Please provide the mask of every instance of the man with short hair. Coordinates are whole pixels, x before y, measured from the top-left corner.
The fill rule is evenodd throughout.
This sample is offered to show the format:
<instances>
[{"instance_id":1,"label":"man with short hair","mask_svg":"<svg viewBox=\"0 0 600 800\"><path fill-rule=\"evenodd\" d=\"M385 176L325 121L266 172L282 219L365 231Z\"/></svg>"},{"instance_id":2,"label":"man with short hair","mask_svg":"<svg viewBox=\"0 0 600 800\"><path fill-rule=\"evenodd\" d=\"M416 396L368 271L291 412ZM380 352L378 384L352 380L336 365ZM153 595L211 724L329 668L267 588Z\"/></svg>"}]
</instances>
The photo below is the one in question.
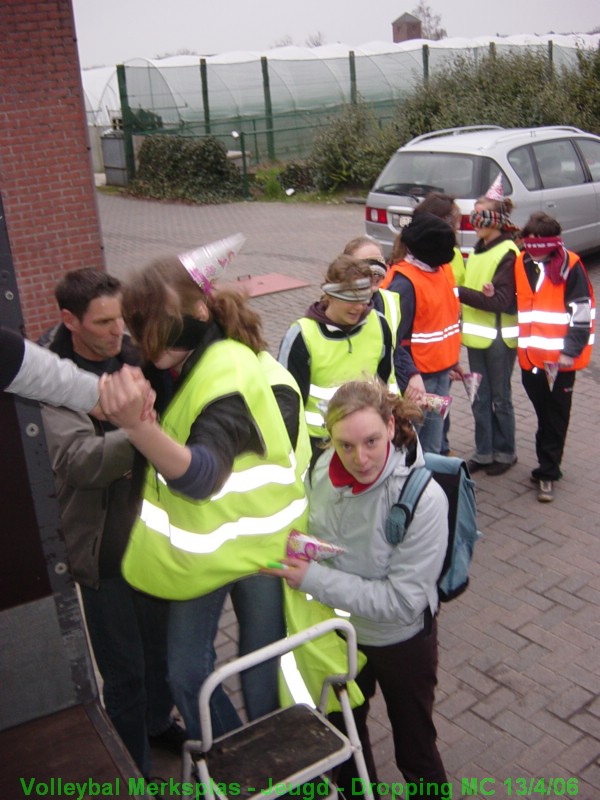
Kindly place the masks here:
<instances>
[{"instance_id":1,"label":"man with short hair","mask_svg":"<svg viewBox=\"0 0 600 800\"><path fill-rule=\"evenodd\" d=\"M137 498L132 490L131 475L135 452L123 431L80 412L44 406L43 415L49 451L54 474L72 575L80 584L83 606L93 651L103 682L103 697L108 716L143 775L149 776L151 767L149 733L157 743L180 749L185 732L171 720L173 701L167 681L166 642L168 602L139 593L122 579L120 564L135 516ZM137 365L140 359L125 332L121 306L121 286L117 279L101 271L88 268L67 272L54 291L63 321L45 336L44 344L54 352L97 376L120 370L123 365Z\"/></svg>"}]
</instances>

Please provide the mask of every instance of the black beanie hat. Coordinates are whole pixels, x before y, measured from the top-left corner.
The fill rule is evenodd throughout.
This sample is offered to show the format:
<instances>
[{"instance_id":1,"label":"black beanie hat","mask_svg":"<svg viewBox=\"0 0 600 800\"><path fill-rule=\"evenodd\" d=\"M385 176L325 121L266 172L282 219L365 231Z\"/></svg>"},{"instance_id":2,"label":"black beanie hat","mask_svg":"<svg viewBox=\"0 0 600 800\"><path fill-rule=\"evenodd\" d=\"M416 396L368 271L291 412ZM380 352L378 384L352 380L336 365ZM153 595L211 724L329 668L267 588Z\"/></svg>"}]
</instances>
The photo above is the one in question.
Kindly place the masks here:
<instances>
[{"instance_id":1,"label":"black beanie hat","mask_svg":"<svg viewBox=\"0 0 600 800\"><path fill-rule=\"evenodd\" d=\"M438 267L452 260L456 243L455 234L450 225L440 218L428 212L423 212L415 214L410 224L402 230L401 240L414 257L432 267Z\"/></svg>"}]
</instances>

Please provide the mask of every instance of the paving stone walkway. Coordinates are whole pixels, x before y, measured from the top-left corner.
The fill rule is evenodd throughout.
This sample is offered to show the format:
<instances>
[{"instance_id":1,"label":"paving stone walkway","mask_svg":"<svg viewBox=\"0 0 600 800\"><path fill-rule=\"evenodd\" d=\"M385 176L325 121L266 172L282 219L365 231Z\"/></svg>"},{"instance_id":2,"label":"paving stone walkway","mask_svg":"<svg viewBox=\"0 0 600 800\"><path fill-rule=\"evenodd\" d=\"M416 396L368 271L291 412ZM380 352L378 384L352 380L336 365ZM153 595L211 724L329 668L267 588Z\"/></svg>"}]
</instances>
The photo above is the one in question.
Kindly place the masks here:
<instances>
[{"instance_id":1,"label":"paving stone walkway","mask_svg":"<svg viewBox=\"0 0 600 800\"><path fill-rule=\"evenodd\" d=\"M600 799L600 489L598 464L600 447L600 349L596 347L590 368L578 376L563 471L553 504L539 504L528 474L535 465L534 444L535 416L521 386L518 367L512 377L518 437L518 463L502 477L477 476L479 523L484 533L474 558L471 586L461 598L443 608L439 620L440 660L436 715L440 749L452 784L452 797L475 796L501 798L576 797L582 800ZM363 207L355 205L321 205L274 203L246 203L201 207L133 200L99 193L98 199L108 271L126 280L130 270L161 254L179 252L241 230L248 239L242 252L229 269L229 278L278 272L307 281L308 287L260 297L252 301L262 315L273 354L285 330L319 294L319 286L327 266L349 239L363 233ZM375 698L371 726L381 782L403 782L395 766L386 714L381 698ZM462 385L454 386L450 438L452 449L466 458L470 455L473 439L472 415ZM224 613L218 642L220 659L235 655L236 625L230 608ZM584 259L600 297L600 258ZM162 763L177 776L177 766Z\"/></svg>"}]
</instances>

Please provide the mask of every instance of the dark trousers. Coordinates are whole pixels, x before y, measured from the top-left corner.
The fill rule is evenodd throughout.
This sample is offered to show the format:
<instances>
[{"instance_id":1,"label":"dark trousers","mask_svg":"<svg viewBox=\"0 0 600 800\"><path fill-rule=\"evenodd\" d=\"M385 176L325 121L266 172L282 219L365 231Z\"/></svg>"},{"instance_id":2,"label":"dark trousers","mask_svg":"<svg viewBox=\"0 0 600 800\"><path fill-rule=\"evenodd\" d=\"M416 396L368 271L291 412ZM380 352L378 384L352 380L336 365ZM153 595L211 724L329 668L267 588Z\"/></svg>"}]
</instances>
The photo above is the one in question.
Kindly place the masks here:
<instances>
[{"instance_id":1,"label":"dark trousers","mask_svg":"<svg viewBox=\"0 0 600 800\"><path fill-rule=\"evenodd\" d=\"M378 683L383 695L392 729L396 763L406 782L419 784L419 780L441 783L448 781L436 743L437 733L432 719L435 689L437 682L437 623L434 619L429 634L424 631L407 641L384 647L360 646L368 661L356 680L365 696L365 703L353 711L371 781L378 782L367 726L369 704ZM347 799L352 798L352 780L358 777L354 758L343 765L337 778L338 787L345 789ZM331 720L340 730L344 728L340 712L330 715Z\"/></svg>"},{"instance_id":2,"label":"dark trousers","mask_svg":"<svg viewBox=\"0 0 600 800\"><path fill-rule=\"evenodd\" d=\"M98 590L80 586L88 630L95 659L103 681L103 698L107 714L142 774L149 776L151 768L151 756L148 736L163 732L169 725L173 702L167 676L167 633L169 602L136 592L122 577L102 579Z\"/></svg>"},{"instance_id":3,"label":"dark trousers","mask_svg":"<svg viewBox=\"0 0 600 800\"><path fill-rule=\"evenodd\" d=\"M522 370L522 384L534 408L537 417L538 425L535 438L536 452L539 467L531 472L534 477L541 480L558 480L563 476L560 468L570 419L573 391L577 371L558 372L552 391L550 390L544 369L535 370Z\"/></svg>"}]
</instances>

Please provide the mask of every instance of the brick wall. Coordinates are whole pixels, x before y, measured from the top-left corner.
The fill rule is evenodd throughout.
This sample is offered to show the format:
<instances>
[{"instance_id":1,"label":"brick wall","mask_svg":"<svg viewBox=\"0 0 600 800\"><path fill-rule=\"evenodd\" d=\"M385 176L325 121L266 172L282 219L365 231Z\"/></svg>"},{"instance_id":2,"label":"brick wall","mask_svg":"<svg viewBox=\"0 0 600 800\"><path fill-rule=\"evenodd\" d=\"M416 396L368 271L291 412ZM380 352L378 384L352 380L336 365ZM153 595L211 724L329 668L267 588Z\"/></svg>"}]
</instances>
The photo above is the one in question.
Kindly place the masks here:
<instances>
[{"instance_id":1,"label":"brick wall","mask_svg":"<svg viewBox=\"0 0 600 800\"><path fill-rule=\"evenodd\" d=\"M0 29L2 36L0 55L0 188L27 336L33 339L59 319L52 290L65 270L88 266L104 269L104 260L96 204L71 0L0 0Z\"/></svg>"}]
</instances>

